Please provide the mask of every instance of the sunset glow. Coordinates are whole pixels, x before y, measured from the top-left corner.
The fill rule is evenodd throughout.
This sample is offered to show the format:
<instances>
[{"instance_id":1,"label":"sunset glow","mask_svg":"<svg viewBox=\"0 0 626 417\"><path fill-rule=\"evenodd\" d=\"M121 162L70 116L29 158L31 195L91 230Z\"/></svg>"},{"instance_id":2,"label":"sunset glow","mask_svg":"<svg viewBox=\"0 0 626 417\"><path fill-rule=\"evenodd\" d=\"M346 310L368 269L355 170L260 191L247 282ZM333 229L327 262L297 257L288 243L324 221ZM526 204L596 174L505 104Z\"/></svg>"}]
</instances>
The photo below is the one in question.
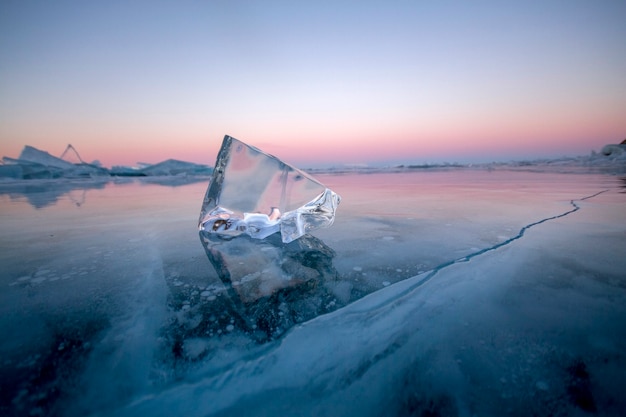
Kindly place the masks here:
<instances>
[{"instance_id":1,"label":"sunset glow","mask_svg":"<svg viewBox=\"0 0 626 417\"><path fill-rule=\"evenodd\" d=\"M487 161L584 155L626 138L626 2L551 2L521 3L483 2L480 6L463 2L340 2L305 3L281 2L220 2L180 3L152 2L73 4L42 2L2 2L0 15L0 156L17 157L25 144L59 155L70 142L86 161L99 160L104 166L154 163L170 158L213 164L223 136L228 134L295 164L322 165Z\"/></svg>"}]
</instances>

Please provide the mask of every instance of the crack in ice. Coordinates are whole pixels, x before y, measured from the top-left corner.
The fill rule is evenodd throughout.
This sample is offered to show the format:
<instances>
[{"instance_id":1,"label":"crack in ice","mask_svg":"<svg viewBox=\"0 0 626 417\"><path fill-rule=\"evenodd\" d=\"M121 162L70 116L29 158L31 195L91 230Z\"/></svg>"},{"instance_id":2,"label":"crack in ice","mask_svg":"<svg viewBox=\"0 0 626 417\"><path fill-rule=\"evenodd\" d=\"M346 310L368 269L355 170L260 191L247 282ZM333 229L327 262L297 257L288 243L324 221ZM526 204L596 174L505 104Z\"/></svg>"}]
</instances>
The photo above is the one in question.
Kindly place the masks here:
<instances>
[{"instance_id":1,"label":"crack in ice","mask_svg":"<svg viewBox=\"0 0 626 417\"><path fill-rule=\"evenodd\" d=\"M508 245L523 237L526 231L533 227L549 221L565 217L581 209L580 207L576 202L584 201L595 197L601 194L609 191L609 188L596 193L580 198L570 200L570 204L573 208L565 212L533 222L522 227L518 233L518 234L506 240L486 248L477 251L463 257L442 263L427 273L425 277L405 290L400 296L402 296L421 286L432 279L437 273L446 268L453 265L469 261L474 258L481 255Z\"/></svg>"}]
</instances>

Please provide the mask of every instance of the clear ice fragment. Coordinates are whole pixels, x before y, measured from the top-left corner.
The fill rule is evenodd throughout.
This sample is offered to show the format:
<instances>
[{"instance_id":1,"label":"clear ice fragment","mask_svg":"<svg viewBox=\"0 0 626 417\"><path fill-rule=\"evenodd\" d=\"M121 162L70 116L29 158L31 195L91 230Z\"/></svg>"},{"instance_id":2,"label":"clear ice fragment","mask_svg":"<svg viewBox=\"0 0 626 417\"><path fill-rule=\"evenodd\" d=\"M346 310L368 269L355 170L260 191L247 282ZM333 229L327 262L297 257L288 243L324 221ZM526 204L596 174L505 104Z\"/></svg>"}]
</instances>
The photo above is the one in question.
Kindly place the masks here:
<instances>
[{"instance_id":1,"label":"clear ice fragment","mask_svg":"<svg viewBox=\"0 0 626 417\"><path fill-rule=\"evenodd\" d=\"M217 158L212 178L204 198L199 220L199 230L214 233L223 237L232 237L245 234L258 239L263 239L277 232L281 233L282 242L288 243L318 228L331 226L334 221L336 209L341 197L307 174L258 149L229 136L225 136Z\"/></svg>"},{"instance_id":2,"label":"clear ice fragment","mask_svg":"<svg viewBox=\"0 0 626 417\"><path fill-rule=\"evenodd\" d=\"M288 297L279 297L277 304L292 302L299 305L297 313L306 315L304 310L308 310L307 305L319 307L321 303L308 303L298 304L298 301L312 296L324 298L331 295L326 293L328 289L324 282L334 282L338 274L333 265L334 250L315 237L309 234L289 243L283 243L278 234L273 234L265 239L252 239L246 235L227 241L212 233L199 231L200 240L211 263L227 289L230 298L234 303L238 300L245 305L267 298L285 289L297 290L290 293ZM275 303L263 303L263 308L258 305L247 313L242 311L241 317L257 316L261 311Z\"/></svg>"}]
</instances>

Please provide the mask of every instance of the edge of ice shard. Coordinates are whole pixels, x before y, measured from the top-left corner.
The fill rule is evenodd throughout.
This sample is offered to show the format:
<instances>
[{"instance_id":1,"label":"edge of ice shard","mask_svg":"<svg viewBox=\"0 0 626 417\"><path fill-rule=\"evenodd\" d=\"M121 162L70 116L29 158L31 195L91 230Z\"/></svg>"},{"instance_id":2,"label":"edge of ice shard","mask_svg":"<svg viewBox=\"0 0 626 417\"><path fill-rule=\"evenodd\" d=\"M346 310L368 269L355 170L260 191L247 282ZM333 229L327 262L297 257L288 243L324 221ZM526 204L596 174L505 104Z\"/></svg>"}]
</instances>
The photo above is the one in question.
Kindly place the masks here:
<instances>
[{"instance_id":1,"label":"edge of ice shard","mask_svg":"<svg viewBox=\"0 0 626 417\"><path fill-rule=\"evenodd\" d=\"M283 242L288 243L313 230L324 227L330 227L333 223L336 209L340 201L340 196L329 189L327 187L324 192L315 199L301 207L293 211L288 212L283 215L280 227Z\"/></svg>"},{"instance_id":2,"label":"edge of ice shard","mask_svg":"<svg viewBox=\"0 0 626 417\"><path fill-rule=\"evenodd\" d=\"M218 154L212 178L204 198L199 220L199 230L217 234L225 238L231 238L244 233L254 238L263 239L279 231L283 242L288 243L316 229L333 225L336 208L342 198L306 173L252 146L246 144L226 134ZM258 177L254 171L231 172L231 176L241 176L238 180L228 182L227 175L229 168L234 171L233 164L242 164L241 160L231 161L235 152L244 152L247 158L244 162L259 166L262 171ZM231 190L236 186L246 187L263 199L267 200L265 193L272 194L272 185L280 190L280 196L271 195L277 201L266 202L262 209L248 197L239 198L248 191L244 189ZM317 190L318 195L307 201L305 196L299 195L294 203L290 188L303 180L314 186L313 190L307 189L307 193ZM225 187L229 188L226 199L223 195ZM279 185L270 183L277 180ZM302 204L294 208L293 204Z\"/></svg>"}]
</instances>

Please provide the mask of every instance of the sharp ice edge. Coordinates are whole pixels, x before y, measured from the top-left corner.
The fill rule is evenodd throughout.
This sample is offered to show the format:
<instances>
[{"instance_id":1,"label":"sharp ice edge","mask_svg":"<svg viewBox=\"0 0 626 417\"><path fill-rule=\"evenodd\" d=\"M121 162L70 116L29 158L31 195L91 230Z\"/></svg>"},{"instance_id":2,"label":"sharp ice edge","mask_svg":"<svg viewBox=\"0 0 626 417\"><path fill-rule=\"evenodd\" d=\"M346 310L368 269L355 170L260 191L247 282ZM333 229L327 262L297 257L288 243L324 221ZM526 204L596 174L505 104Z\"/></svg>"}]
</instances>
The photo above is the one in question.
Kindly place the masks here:
<instances>
[{"instance_id":1,"label":"sharp ice edge","mask_svg":"<svg viewBox=\"0 0 626 417\"><path fill-rule=\"evenodd\" d=\"M523 237L526 231L535 226L570 215L581 208L576 202L585 201L611 190L606 189L585 197L570 200L571 210L533 222L521 228L517 235L505 241L454 260L443 263L431 270L399 282L370 294L347 306L295 326L281 339L259 352L256 357L246 358L224 373L216 375L212 372L205 374L205 378L200 377L201 372L197 374L198 378L161 392L158 404L150 403L156 396L150 395L138 399L122 410L115 410L114 415L136 415L142 412L157 416L169 414L169 410L175 409L189 417L218 414L235 405L240 398L259 392L271 392L275 389L284 388L288 380L288 389L307 387L320 392L332 390L339 391L353 383L370 368L406 344L406 338L390 332L383 316L380 312L381 308L393 303L397 314L402 310L410 309L411 304L402 301L444 269L469 261L474 258L510 244ZM292 333L321 327L328 330L339 328L337 322L353 320L354 316L364 316L361 318L380 329L378 340L384 340L388 343L378 345L368 340L362 340L359 349L369 351L369 355L360 355L371 358L364 363L360 361L356 370L351 362L338 364L327 358L335 356L338 342L329 344L326 350L318 351L319 345L289 347L290 344L298 344L303 338L289 337ZM291 363L295 369L312 369L311 362L315 363L315 378L311 379L310 372L293 373L291 368L283 371L289 374L285 375L275 365L279 349L286 361ZM337 371L336 366L342 367L349 378L329 381ZM228 387L232 381L246 375L247 386ZM352 340L350 346L342 346L351 351L359 343ZM344 337L359 339L359 334L340 334ZM374 295L384 292L389 295L378 302L380 298ZM329 362L332 369L318 369ZM265 372L276 374L273 378L264 377ZM307 362L309 367L297 367Z\"/></svg>"}]
</instances>

